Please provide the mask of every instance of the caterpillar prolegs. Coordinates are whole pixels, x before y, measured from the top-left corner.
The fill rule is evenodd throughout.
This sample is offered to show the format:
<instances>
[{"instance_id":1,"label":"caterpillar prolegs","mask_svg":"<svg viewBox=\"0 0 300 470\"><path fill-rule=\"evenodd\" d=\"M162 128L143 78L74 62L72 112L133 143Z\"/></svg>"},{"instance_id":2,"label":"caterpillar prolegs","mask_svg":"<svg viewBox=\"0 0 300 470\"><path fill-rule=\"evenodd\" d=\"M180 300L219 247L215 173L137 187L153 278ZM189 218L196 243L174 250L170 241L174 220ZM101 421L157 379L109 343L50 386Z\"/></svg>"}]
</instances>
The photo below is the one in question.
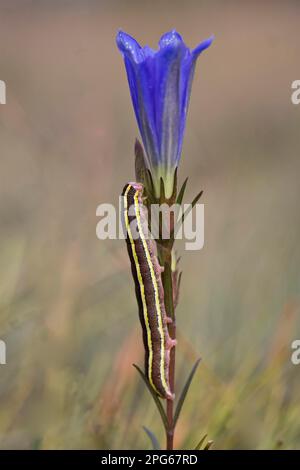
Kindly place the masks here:
<instances>
[{"instance_id":1,"label":"caterpillar prolegs","mask_svg":"<svg viewBox=\"0 0 300 470\"><path fill-rule=\"evenodd\" d=\"M170 391L169 378L169 370L170 350L177 343L169 335L167 324L172 321L166 314L164 302L164 293L161 276L163 269L160 265L155 253L155 242L146 235L148 226L145 208L142 201L143 185L139 183L128 183L124 188L122 194L124 198L124 218L127 235L126 239L131 265L139 311L139 316L143 331L143 339L145 351L145 373L152 387L161 398L174 399L174 394Z\"/></svg>"}]
</instances>

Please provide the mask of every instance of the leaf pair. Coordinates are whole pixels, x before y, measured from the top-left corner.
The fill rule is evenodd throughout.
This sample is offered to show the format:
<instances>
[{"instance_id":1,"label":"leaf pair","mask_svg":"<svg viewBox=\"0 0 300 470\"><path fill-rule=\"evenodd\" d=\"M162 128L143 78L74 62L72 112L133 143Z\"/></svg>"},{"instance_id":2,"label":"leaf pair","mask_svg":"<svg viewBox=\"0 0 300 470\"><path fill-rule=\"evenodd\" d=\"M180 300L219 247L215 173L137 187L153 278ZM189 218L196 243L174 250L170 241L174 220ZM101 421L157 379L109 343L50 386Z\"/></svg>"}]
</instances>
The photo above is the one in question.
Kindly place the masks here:
<instances>
[{"instance_id":1,"label":"leaf pair","mask_svg":"<svg viewBox=\"0 0 300 470\"><path fill-rule=\"evenodd\" d=\"M189 206L187 210L183 213L180 219L177 223L174 229L174 233L176 234L180 227L183 223L185 219L197 203L202 195L203 194L203 190L201 190L195 197L192 202ZM181 205L182 203L186 188L188 180L188 176L183 183L179 192L176 200L176 204Z\"/></svg>"},{"instance_id":2,"label":"leaf pair","mask_svg":"<svg viewBox=\"0 0 300 470\"><path fill-rule=\"evenodd\" d=\"M140 368L136 364L132 364L136 369L142 378L149 391L151 394L160 415L166 432L169 430L169 424L167 416L164 408L161 401L156 393L153 389L148 380L146 376ZM187 379L180 396L177 404L174 416L172 425L174 430L178 420L184 403L189 389L193 378L201 359L198 359L194 365ZM156 437L149 429L144 427L145 431L149 437L152 443L153 448L157 450L158 441Z\"/></svg>"}]
</instances>

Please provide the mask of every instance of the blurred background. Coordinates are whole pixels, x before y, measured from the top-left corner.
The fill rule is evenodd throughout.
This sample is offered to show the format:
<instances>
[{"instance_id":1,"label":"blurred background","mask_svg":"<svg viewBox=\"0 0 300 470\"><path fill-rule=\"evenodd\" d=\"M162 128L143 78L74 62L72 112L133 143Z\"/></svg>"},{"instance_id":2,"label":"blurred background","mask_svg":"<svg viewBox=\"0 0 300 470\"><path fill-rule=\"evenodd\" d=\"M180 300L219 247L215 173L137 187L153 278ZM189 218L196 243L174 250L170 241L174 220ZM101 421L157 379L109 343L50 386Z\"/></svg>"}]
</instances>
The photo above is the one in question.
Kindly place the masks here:
<instances>
[{"instance_id":1,"label":"blurred background","mask_svg":"<svg viewBox=\"0 0 300 470\"><path fill-rule=\"evenodd\" d=\"M122 60L114 42L119 27L154 48L163 32L176 28L191 47L214 33L216 38L212 47L199 58L194 82L179 178L190 176L187 202L202 188L205 207L205 246L201 252L182 252L183 283L178 311L178 350L176 390L178 394L196 358L202 358L177 428L176 448L193 448L205 433L214 441L214 449L300 448L300 366L291 365L291 342L300 338L300 218L299 205L300 137L299 132L300 108L291 104L291 82L299 78L299 1L268 1L192 0L184 1L2 0L0 6L0 79L7 83L7 105L0 105L0 338L7 343L7 365L0 366L0 448L82 448L136 449L152 447L141 426L147 426L165 443L159 416L132 363L144 364L140 329L125 242L96 239L96 207L103 202L116 204L124 184L134 178L133 143L138 134Z\"/></svg>"}]
</instances>

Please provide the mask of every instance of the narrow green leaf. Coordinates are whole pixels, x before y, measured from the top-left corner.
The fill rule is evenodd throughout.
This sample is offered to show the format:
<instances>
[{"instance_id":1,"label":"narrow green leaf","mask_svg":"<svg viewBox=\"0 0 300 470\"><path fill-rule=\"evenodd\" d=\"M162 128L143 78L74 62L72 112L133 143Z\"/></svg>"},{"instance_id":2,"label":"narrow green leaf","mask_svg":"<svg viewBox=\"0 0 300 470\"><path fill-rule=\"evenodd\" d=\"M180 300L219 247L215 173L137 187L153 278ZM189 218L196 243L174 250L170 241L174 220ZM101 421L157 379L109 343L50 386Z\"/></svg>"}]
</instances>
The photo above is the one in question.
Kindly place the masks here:
<instances>
[{"instance_id":1,"label":"narrow green leaf","mask_svg":"<svg viewBox=\"0 0 300 470\"><path fill-rule=\"evenodd\" d=\"M136 364L133 364L133 365L139 373L146 385L153 398L154 401L161 416L162 421L164 426L167 431L168 428L168 422L166 414L161 402L158 396L153 389L144 373L142 371Z\"/></svg>"},{"instance_id":2,"label":"narrow green leaf","mask_svg":"<svg viewBox=\"0 0 300 470\"><path fill-rule=\"evenodd\" d=\"M204 442L207 436L207 434L205 434L201 439L197 445L194 450L201 450L202 445Z\"/></svg>"},{"instance_id":3,"label":"narrow green leaf","mask_svg":"<svg viewBox=\"0 0 300 470\"><path fill-rule=\"evenodd\" d=\"M181 204L183 199L186 187L188 181L188 177L187 177L182 185L177 198L176 202L177 204Z\"/></svg>"},{"instance_id":4,"label":"narrow green leaf","mask_svg":"<svg viewBox=\"0 0 300 470\"><path fill-rule=\"evenodd\" d=\"M153 450L161 450L160 447L158 440L152 431L150 431L147 427L143 426L143 428L145 432L148 436L151 442Z\"/></svg>"},{"instance_id":5,"label":"narrow green leaf","mask_svg":"<svg viewBox=\"0 0 300 470\"><path fill-rule=\"evenodd\" d=\"M184 220L191 211L198 201L202 195L203 193L203 191L199 191L201 192L193 199L192 203L191 203L186 211L182 216L181 224L182 223L184 222Z\"/></svg>"},{"instance_id":6,"label":"narrow green leaf","mask_svg":"<svg viewBox=\"0 0 300 470\"><path fill-rule=\"evenodd\" d=\"M179 398L174 416L174 425L176 425L178 419L183 405L186 397L193 378L199 364L201 360L201 358L199 358L194 365L188 377L184 387Z\"/></svg>"},{"instance_id":7,"label":"narrow green leaf","mask_svg":"<svg viewBox=\"0 0 300 470\"><path fill-rule=\"evenodd\" d=\"M203 190L201 190L196 196L192 202L191 204L192 208L193 208L198 201L202 195L203 194Z\"/></svg>"},{"instance_id":8,"label":"narrow green leaf","mask_svg":"<svg viewBox=\"0 0 300 470\"><path fill-rule=\"evenodd\" d=\"M178 304L179 300L180 293L180 289L182 278L182 271L181 271L178 276L178 278L176 288L176 304Z\"/></svg>"},{"instance_id":9,"label":"narrow green leaf","mask_svg":"<svg viewBox=\"0 0 300 470\"><path fill-rule=\"evenodd\" d=\"M180 271L178 277L177 286L178 292L180 289L182 279L182 275L183 273L184 272Z\"/></svg>"},{"instance_id":10,"label":"narrow green leaf","mask_svg":"<svg viewBox=\"0 0 300 470\"><path fill-rule=\"evenodd\" d=\"M204 191L200 191L189 206L187 210L182 214L181 219L179 219L175 225L174 231L175 237L177 233L177 232L181 226L183 224L184 220L191 211L198 201L202 195Z\"/></svg>"}]
</instances>

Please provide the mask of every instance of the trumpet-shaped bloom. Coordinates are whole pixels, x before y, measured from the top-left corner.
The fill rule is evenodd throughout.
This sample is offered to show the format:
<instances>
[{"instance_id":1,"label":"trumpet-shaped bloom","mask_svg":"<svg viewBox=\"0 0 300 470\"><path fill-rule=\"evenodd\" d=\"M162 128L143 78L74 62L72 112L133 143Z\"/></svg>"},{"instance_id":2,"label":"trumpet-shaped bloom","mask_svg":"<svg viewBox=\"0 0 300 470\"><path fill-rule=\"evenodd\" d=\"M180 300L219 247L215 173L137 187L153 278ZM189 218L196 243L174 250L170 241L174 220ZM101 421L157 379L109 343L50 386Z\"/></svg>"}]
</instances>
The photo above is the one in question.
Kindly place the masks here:
<instances>
[{"instance_id":1,"label":"trumpet-shaped bloom","mask_svg":"<svg viewBox=\"0 0 300 470\"><path fill-rule=\"evenodd\" d=\"M159 190L161 176L165 183L166 196L171 196L174 172L180 160L187 113L196 60L201 52L208 48L213 41L212 37L200 43L194 50L190 50L185 44L179 34L174 30L163 35L159 42L159 49L156 51L147 46L141 47L133 37L121 31L117 35L117 44L124 58L132 101L140 132L146 153L146 165L151 171L157 194Z\"/></svg>"}]
</instances>

